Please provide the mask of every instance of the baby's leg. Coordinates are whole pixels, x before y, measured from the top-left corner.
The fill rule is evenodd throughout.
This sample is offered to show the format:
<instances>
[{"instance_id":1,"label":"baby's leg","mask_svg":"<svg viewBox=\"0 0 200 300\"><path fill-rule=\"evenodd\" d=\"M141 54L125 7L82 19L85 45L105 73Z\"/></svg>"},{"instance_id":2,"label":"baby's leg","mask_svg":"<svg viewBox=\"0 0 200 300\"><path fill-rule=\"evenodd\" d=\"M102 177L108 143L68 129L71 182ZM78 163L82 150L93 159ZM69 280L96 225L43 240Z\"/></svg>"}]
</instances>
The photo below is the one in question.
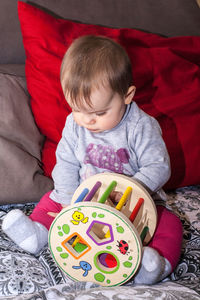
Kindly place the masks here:
<instances>
[{"instance_id":1,"label":"baby's leg","mask_svg":"<svg viewBox=\"0 0 200 300\"><path fill-rule=\"evenodd\" d=\"M62 209L63 208L62 205L52 200L49 196L51 192L52 191L50 191L43 196L40 201L35 208L30 216L30 219L35 222L38 222L44 226L49 230L50 226L54 219L54 217L50 216L46 213L51 212L59 213Z\"/></svg>"},{"instance_id":2,"label":"baby's leg","mask_svg":"<svg viewBox=\"0 0 200 300\"><path fill-rule=\"evenodd\" d=\"M148 247L143 247L143 255L140 269L138 271L133 281L138 284L153 284L162 280L168 276L173 270L176 266L180 257L182 240L182 226L180 221L178 217L168 210L161 206L157 206L158 216L158 222L156 230L151 242L149 243Z\"/></svg>"},{"instance_id":3,"label":"baby's leg","mask_svg":"<svg viewBox=\"0 0 200 300\"><path fill-rule=\"evenodd\" d=\"M170 263L173 271L178 263L180 258L182 242L183 229L182 226L180 219L173 213L162 206L157 206L158 217L158 221L156 231L151 241L148 246L153 248L158 251L160 255L167 259Z\"/></svg>"},{"instance_id":4,"label":"baby's leg","mask_svg":"<svg viewBox=\"0 0 200 300\"><path fill-rule=\"evenodd\" d=\"M59 212L61 209L61 205L52 201L49 197L50 191L44 195L34 210L30 217L26 216L23 212L17 209L9 212L5 217L2 224L2 228L5 233L20 247L24 250L34 254L38 253L48 242L48 230L53 219L53 218L48 215L47 216L47 212L52 211Z\"/></svg>"}]
</instances>

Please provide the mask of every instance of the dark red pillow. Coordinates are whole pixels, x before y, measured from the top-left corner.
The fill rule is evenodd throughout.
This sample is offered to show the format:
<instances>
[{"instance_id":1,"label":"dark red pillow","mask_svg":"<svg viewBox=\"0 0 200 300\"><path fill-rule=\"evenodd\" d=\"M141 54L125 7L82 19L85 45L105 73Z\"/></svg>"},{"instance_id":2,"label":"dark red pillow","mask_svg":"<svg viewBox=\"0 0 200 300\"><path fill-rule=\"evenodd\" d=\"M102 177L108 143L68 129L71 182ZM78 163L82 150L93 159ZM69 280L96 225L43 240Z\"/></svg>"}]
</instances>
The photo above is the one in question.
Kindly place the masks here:
<instances>
[{"instance_id":1,"label":"dark red pillow","mask_svg":"<svg viewBox=\"0 0 200 300\"><path fill-rule=\"evenodd\" d=\"M70 113L70 109L65 100L61 89L59 77L61 61L65 52L73 40L81 35L94 34L107 36L117 41L127 50L133 65L133 73L137 92L134 99L142 109L157 119L162 127L164 139L170 155L172 168L172 176L166 187L171 188L200 183L200 165L199 161L200 145L199 141L200 117L200 37L188 37L166 38L132 29L116 29L93 25L82 24L62 19L57 19L43 11L26 3L18 1L18 10L26 56L26 72L28 88L31 96L31 103L33 112L37 125L46 138L43 150L43 161L45 174L49 176L55 163L55 151L62 132L66 117Z\"/></svg>"}]
</instances>

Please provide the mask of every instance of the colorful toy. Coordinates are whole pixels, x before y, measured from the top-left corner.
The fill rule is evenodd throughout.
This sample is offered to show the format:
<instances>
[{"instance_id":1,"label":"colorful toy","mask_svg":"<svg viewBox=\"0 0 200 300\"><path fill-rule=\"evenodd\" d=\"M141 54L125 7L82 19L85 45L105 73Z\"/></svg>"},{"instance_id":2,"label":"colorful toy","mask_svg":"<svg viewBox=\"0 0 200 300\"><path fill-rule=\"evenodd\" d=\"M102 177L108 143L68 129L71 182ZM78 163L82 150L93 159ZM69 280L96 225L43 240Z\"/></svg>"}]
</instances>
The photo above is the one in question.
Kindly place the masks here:
<instances>
[{"instance_id":1,"label":"colorful toy","mask_svg":"<svg viewBox=\"0 0 200 300\"><path fill-rule=\"evenodd\" d=\"M156 227L157 215L155 205L153 200L147 191L136 181L126 176L113 173L102 173L93 176L84 181L74 193L70 206L62 210L55 219L51 226L49 233L49 246L52 254L56 262L63 271L70 277L75 280L82 281L91 281L104 286L114 286L123 284L127 281L134 275L138 268L141 260L142 246L149 242L153 235ZM116 207L108 197L114 190L123 194Z\"/></svg>"}]
</instances>

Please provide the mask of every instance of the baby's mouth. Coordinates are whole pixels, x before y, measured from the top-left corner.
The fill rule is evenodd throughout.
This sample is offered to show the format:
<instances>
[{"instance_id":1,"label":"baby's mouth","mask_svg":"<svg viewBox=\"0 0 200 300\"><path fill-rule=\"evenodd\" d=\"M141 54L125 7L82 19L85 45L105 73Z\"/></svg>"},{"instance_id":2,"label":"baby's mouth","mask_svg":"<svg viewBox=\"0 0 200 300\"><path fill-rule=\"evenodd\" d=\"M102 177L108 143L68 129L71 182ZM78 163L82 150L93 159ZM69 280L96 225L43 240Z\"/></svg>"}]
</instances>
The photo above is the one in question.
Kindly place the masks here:
<instances>
[{"instance_id":1,"label":"baby's mouth","mask_svg":"<svg viewBox=\"0 0 200 300\"><path fill-rule=\"evenodd\" d=\"M88 128L86 129L92 132L96 132L100 130L96 129L92 129Z\"/></svg>"}]
</instances>

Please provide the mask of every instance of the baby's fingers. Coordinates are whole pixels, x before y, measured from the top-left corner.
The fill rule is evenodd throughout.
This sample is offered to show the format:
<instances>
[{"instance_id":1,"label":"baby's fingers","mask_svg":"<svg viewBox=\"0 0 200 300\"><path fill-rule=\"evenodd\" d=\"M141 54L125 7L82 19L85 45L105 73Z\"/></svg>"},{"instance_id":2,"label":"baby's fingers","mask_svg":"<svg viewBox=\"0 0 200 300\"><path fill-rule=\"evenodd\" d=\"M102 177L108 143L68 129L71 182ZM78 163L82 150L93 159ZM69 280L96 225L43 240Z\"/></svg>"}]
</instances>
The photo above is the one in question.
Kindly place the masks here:
<instances>
[{"instance_id":1,"label":"baby's fingers","mask_svg":"<svg viewBox=\"0 0 200 300\"><path fill-rule=\"evenodd\" d=\"M58 214L59 213L51 212L46 213L50 216L55 218Z\"/></svg>"},{"instance_id":2,"label":"baby's fingers","mask_svg":"<svg viewBox=\"0 0 200 300\"><path fill-rule=\"evenodd\" d=\"M123 194L121 192L117 191L112 191L109 196L109 197L111 200L112 201L116 203L118 203L121 198Z\"/></svg>"}]
</instances>

